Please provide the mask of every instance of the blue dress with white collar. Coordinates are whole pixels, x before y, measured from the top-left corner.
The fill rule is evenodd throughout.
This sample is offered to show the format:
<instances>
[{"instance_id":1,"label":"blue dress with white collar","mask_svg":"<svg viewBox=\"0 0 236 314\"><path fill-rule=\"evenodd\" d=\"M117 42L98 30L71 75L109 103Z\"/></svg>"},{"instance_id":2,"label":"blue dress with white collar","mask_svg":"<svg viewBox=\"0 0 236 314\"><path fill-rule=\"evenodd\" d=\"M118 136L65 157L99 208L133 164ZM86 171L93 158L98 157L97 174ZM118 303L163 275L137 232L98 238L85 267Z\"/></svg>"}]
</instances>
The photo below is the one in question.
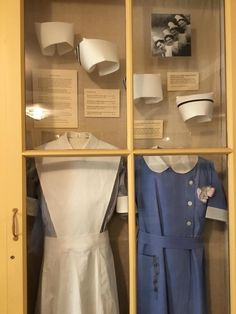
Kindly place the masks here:
<instances>
[{"instance_id":1,"label":"blue dress with white collar","mask_svg":"<svg viewBox=\"0 0 236 314\"><path fill-rule=\"evenodd\" d=\"M167 166L160 173L151 169L143 157L136 157L136 197L138 212L138 314L207 314L206 306L204 270L204 246L202 236L207 208L220 209L226 209L226 203L220 180L217 175L212 162L199 157L194 167L184 173L180 173Z\"/></svg>"}]
</instances>

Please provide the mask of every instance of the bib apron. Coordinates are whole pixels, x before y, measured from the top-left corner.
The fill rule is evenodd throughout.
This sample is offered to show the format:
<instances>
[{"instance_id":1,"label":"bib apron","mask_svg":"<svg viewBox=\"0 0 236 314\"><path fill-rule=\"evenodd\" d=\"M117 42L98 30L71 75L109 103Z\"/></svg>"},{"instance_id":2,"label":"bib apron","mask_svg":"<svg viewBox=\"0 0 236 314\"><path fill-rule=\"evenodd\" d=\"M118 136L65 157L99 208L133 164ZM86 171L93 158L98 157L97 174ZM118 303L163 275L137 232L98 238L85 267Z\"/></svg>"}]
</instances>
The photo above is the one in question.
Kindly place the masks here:
<instances>
[{"instance_id":1,"label":"bib apron","mask_svg":"<svg viewBox=\"0 0 236 314\"><path fill-rule=\"evenodd\" d=\"M44 247L44 256L41 285L40 310L42 314L119 314L115 272L113 258L107 231L101 231L120 163L120 157L44 157L36 159L36 166L42 190L44 202L50 216L56 236L45 236ZM70 149L79 147L72 147L68 139L67 132L58 139L46 144L42 149ZM100 148L111 149L115 147L97 139L90 134L83 148Z\"/></svg>"}]
</instances>

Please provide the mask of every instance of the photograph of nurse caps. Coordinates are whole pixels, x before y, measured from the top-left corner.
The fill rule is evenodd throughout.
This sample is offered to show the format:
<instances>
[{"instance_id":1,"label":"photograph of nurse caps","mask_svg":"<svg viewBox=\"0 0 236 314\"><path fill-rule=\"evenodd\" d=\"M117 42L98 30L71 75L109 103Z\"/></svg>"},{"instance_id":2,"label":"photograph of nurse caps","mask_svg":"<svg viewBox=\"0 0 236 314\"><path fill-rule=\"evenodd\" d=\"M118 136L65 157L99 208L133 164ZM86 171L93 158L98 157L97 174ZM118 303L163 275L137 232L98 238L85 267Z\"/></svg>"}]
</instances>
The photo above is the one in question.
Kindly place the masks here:
<instances>
[{"instance_id":1,"label":"photograph of nurse caps","mask_svg":"<svg viewBox=\"0 0 236 314\"><path fill-rule=\"evenodd\" d=\"M153 13L151 19L151 47L153 56L169 57L184 56L191 56L191 20L190 15L178 14L159 14Z\"/></svg>"}]
</instances>

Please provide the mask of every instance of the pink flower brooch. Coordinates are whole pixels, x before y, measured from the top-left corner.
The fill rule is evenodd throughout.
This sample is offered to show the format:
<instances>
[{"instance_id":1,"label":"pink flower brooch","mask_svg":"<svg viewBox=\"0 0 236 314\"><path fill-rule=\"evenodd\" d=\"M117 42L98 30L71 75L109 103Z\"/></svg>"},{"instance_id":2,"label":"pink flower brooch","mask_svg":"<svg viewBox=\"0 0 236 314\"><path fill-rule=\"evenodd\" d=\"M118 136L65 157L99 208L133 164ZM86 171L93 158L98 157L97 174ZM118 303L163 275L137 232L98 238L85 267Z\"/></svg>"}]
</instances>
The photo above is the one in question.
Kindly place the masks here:
<instances>
[{"instance_id":1,"label":"pink flower brooch","mask_svg":"<svg viewBox=\"0 0 236 314\"><path fill-rule=\"evenodd\" d=\"M215 192L215 188L211 186L204 186L200 188L197 188L197 194L200 201L204 203L207 203L208 198L213 196Z\"/></svg>"}]
</instances>

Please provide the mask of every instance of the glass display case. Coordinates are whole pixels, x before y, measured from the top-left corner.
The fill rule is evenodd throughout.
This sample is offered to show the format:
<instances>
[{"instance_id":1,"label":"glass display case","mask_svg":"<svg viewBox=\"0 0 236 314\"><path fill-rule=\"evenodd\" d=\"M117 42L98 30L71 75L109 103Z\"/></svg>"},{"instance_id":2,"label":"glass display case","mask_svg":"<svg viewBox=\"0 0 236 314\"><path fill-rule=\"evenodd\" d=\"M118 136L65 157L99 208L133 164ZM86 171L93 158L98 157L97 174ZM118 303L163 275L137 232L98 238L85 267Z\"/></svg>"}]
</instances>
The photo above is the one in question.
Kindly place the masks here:
<instances>
[{"instance_id":1,"label":"glass display case","mask_svg":"<svg viewBox=\"0 0 236 314\"><path fill-rule=\"evenodd\" d=\"M122 313L128 313L128 267L129 263L127 221L127 188L125 176L125 160L118 157L103 157L46 157L27 160L27 261L28 283L28 313L51 311L57 313L73 312L78 309L83 312L109 311L118 312L118 307Z\"/></svg>"},{"instance_id":2,"label":"glass display case","mask_svg":"<svg viewBox=\"0 0 236 314\"><path fill-rule=\"evenodd\" d=\"M25 111L26 149L39 151L62 150L73 151L74 156L58 157L39 157L35 159L36 168L32 169L33 160L29 160L30 179L27 191L27 210L31 213L32 203L37 203L38 212L33 220L29 213L28 260L28 313L34 313L35 309L43 313L49 309L53 312L69 313L73 311L119 313L128 313L128 270L129 266L127 216L127 189L125 169L126 161L116 152L117 156L99 156L100 150L111 150L127 149L127 123L125 79L126 73L125 40L125 6L121 1L103 2L72 1L65 3L46 1L42 4L37 1L24 1L25 21ZM52 244L60 250L52 254L47 242L66 238L77 246L64 244L61 252L59 242ZM71 269L64 265L70 261L69 252L73 257L79 280L71 273L74 282L69 280ZM63 287L64 273L68 273L68 288L64 288L64 293L58 291L57 287ZM31 197L32 184L38 182L39 195ZM58 178L53 183L43 179L45 175L54 176L58 169ZM36 249L32 242L40 235L41 244ZM65 225L68 218L68 230L61 233L59 225ZM87 151L88 156L76 156L81 149ZM90 150L98 151L96 157L89 157ZM38 255L38 268L34 271L35 259ZM78 198L72 206L72 195L77 195ZM58 195L65 194L65 198L57 202ZM57 216L59 212L63 213L66 208L64 218ZM112 245L111 253L108 237L108 230ZM51 194L53 190L56 194L51 198L47 193ZM78 217L77 227L72 226ZM39 164L47 166L39 170ZM90 225L92 216L95 224ZM52 295L52 301L45 296ZM58 203L52 207L51 201ZM42 267L42 277L38 272ZM48 282L54 282L50 288ZM73 183L72 177L78 178ZM58 204L64 204L59 209Z\"/></svg>"},{"instance_id":3,"label":"glass display case","mask_svg":"<svg viewBox=\"0 0 236 314\"><path fill-rule=\"evenodd\" d=\"M153 92L149 82L149 90L144 90L145 96L135 99L134 110L134 119L138 121L147 120L156 120L156 127L159 131L154 138L143 138L138 134L134 136L136 148L149 148L155 145L168 148L181 147L226 147L226 100L225 77L225 52L224 1L204 1L168 1L134 1L133 45L134 57L134 74L159 74L161 78L159 84L162 88L162 97L158 102L150 97ZM163 45L164 55L158 53L157 45ZM147 77L144 78L142 88L145 89ZM140 123L137 123L137 133L140 132ZM141 85L133 86L138 89ZM184 26L180 27L182 22Z\"/></svg>"},{"instance_id":4,"label":"glass display case","mask_svg":"<svg viewBox=\"0 0 236 314\"><path fill-rule=\"evenodd\" d=\"M38 1L24 1L25 20L24 24L25 34L25 84L26 92L25 97L26 115L26 145L28 149L33 149L55 138L67 130L92 133L119 148L126 148L126 95L124 83L126 67L125 62L125 7L122 1L103 2L79 1L60 2L46 1L42 4Z\"/></svg>"},{"instance_id":5,"label":"glass display case","mask_svg":"<svg viewBox=\"0 0 236 314\"><path fill-rule=\"evenodd\" d=\"M236 115L234 106L236 73L233 56L236 50L231 32L235 25L236 5L232 0L153 0L71 0L67 1L47 0L11 0L0 5L2 33L2 55L1 93L0 138L3 151L1 162L1 205L4 209L0 215L0 248L2 252L0 278L0 313L30 314L39 313L61 314L79 312L84 314L111 313L216 314L236 312L236 304L233 297L236 292L236 283L232 280L236 272L235 200L236 178L235 148L236 140L235 131Z\"/></svg>"}]
</instances>

